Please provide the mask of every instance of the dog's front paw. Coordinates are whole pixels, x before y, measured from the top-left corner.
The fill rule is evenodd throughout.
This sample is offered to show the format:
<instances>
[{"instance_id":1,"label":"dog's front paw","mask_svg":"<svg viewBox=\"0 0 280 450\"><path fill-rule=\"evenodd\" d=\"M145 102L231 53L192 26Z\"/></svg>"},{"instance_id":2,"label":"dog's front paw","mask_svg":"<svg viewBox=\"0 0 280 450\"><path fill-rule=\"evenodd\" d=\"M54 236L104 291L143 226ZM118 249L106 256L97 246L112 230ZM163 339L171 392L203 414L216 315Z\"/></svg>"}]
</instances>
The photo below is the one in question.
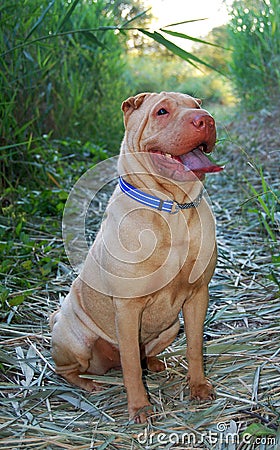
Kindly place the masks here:
<instances>
[{"instance_id":1,"label":"dog's front paw","mask_svg":"<svg viewBox=\"0 0 280 450\"><path fill-rule=\"evenodd\" d=\"M146 423L150 417L153 413L153 410L151 405L150 404L146 404L141 407L129 406L128 411L129 409L129 417L131 421L133 421L138 424Z\"/></svg>"},{"instance_id":2,"label":"dog's front paw","mask_svg":"<svg viewBox=\"0 0 280 450\"><path fill-rule=\"evenodd\" d=\"M199 401L214 400L215 398L215 394L214 389L210 381L206 379L205 380L205 381L198 383L193 382L193 383L189 382L190 388L190 399L193 400L201 400Z\"/></svg>"}]
</instances>

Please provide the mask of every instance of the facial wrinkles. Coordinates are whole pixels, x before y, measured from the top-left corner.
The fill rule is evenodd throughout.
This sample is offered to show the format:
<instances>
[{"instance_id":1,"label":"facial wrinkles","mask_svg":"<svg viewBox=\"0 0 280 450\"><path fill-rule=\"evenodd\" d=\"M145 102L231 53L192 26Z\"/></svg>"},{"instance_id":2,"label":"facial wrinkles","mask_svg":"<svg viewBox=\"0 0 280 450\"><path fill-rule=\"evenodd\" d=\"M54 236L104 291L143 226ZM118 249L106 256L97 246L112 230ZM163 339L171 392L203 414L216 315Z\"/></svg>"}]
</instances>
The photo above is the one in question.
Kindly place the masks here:
<instances>
[{"instance_id":1,"label":"facial wrinkles","mask_svg":"<svg viewBox=\"0 0 280 450\"><path fill-rule=\"evenodd\" d=\"M166 120L162 126L158 125L155 121L151 121L150 123L144 131L147 137L143 136L143 149L146 151L156 150L167 151L174 151L174 154L181 154L186 147L192 147L192 144L196 144L197 139L196 132L193 136L187 131L186 127L191 121L189 116L195 110L194 105L186 105L183 110L177 110L176 105L173 104L166 107L172 117ZM176 121L178 131L175 135L174 125L174 121ZM161 102L159 102L158 107L160 106ZM173 138L170 138L171 134Z\"/></svg>"},{"instance_id":2,"label":"facial wrinkles","mask_svg":"<svg viewBox=\"0 0 280 450\"><path fill-rule=\"evenodd\" d=\"M141 143L142 135L144 130L147 125L148 118L146 114L140 117L140 121L134 120L135 126L130 128L128 122L127 129L122 146L121 152L119 160L119 171L120 175L129 175L129 181L132 183L142 178L143 174L147 173L147 158L145 158L141 150ZM140 115L138 111L135 111L135 115L133 111L132 115L134 114L134 119L136 118L136 114Z\"/></svg>"},{"instance_id":3,"label":"facial wrinkles","mask_svg":"<svg viewBox=\"0 0 280 450\"><path fill-rule=\"evenodd\" d=\"M170 111L171 120L166 120L162 126L153 125L157 117L152 118L151 115L155 115L155 109L160 107L165 97L163 97L149 114L150 104L149 99L146 100L143 106L141 105L138 110L133 111L128 119L127 130L124 141L122 151L122 155L130 155L129 159L125 157L120 165L121 173L129 175L128 181L140 188L146 187L148 188L156 185L161 185L164 193L169 194L172 199L174 195L174 188L179 201L184 202L186 197L193 191L199 193L201 184L194 180L182 184L181 188L171 181L157 174L157 179L152 178L153 166L149 158L149 151L153 146L160 150L169 152L175 144L174 151L179 155L185 148L186 144L185 140L184 125L188 123L188 112L195 109L195 105L185 105L184 110L177 110L176 105L173 98L171 104L166 109ZM172 129L172 124L176 116L176 123L181 122L180 130L174 138L174 129ZM191 137L188 136L188 144ZM193 199L194 195L188 198ZM176 151L180 147L179 153Z\"/></svg>"},{"instance_id":4,"label":"facial wrinkles","mask_svg":"<svg viewBox=\"0 0 280 450\"><path fill-rule=\"evenodd\" d=\"M142 137L144 131L147 125L148 119L148 115L144 114L140 121L140 123L136 121L135 130L132 130L126 131L125 138L129 151L134 153L137 152L142 151L141 145ZM129 130L129 126L128 124L128 128Z\"/></svg>"}]
</instances>

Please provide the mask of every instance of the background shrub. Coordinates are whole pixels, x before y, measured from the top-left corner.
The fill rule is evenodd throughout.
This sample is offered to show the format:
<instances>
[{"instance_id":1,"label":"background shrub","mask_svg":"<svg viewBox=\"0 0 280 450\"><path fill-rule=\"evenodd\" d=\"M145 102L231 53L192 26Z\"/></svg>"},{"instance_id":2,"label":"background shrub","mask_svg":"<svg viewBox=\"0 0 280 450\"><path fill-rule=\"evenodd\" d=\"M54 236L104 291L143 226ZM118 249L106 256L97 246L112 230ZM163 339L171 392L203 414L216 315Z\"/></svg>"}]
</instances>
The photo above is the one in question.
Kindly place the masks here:
<instances>
[{"instance_id":1,"label":"background shrub","mask_svg":"<svg viewBox=\"0 0 280 450\"><path fill-rule=\"evenodd\" d=\"M234 0L231 11L231 21L228 27L230 43L233 50L230 65L232 78L238 95L246 109L257 109L263 107L263 97L274 99L279 97L280 89L280 9L278 0Z\"/></svg>"},{"instance_id":2,"label":"background shrub","mask_svg":"<svg viewBox=\"0 0 280 450\"><path fill-rule=\"evenodd\" d=\"M97 0L93 2L80 2L75 0L68 4L61 0L56 0L49 3L36 0L10 0L1 5L1 24L2 30L0 41L2 55L0 63L0 80L1 101L0 112L2 124L1 135L3 144L11 143L11 136L19 141L26 139L31 133L36 136L52 132L54 137L68 137L86 140L90 137L98 144L106 145L114 152L118 146L122 132L121 115L116 115L115 111L120 108L120 103L127 91L125 79L123 78L124 66L124 43L122 35L102 30L96 32L70 33L74 30L113 26L121 17L111 15L113 6L104 0ZM63 33L57 37L51 37L58 32ZM106 124L110 123L110 137ZM31 40L32 44L22 45Z\"/></svg>"}]
</instances>

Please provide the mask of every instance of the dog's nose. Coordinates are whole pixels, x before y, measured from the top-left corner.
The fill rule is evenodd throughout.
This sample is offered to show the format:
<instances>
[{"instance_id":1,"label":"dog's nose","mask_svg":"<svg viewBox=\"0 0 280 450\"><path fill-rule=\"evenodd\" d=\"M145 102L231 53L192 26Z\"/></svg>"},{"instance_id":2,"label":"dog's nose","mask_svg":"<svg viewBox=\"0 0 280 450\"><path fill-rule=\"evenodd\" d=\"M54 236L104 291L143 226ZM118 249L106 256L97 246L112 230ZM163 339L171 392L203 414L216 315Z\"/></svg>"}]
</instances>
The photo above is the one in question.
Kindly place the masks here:
<instances>
[{"instance_id":1,"label":"dog's nose","mask_svg":"<svg viewBox=\"0 0 280 450\"><path fill-rule=\"evenodd\" d=\"M200 130L205 130L206 128L210 128L210 129L215 127L215 122L212 116L205 114L201 115L200 113L193 118L192 122L195 127Z\"/></svg>"}]
</instances>

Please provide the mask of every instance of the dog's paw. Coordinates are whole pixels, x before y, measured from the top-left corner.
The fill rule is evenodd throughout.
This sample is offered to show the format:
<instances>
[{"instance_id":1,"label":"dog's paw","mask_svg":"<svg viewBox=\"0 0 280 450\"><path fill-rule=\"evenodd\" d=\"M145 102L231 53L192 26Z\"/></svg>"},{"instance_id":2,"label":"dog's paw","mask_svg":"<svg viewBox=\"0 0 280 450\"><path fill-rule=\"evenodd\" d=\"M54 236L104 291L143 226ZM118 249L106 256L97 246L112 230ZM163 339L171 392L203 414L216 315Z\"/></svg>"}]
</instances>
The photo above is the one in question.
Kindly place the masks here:
<instances>
[{"instance_id":1,"label":"dog's paw","mask_svg":"<svg viewBox=\"0 0 280 450\"><path fill-rule=\"evenodd\" d=\"M203 381L205 382L197 383L190 383L190 399L193 400L205 401L210 400L214 400L215 398L215 394L214 389L210 381L208 380Z\"/></svg>"},{"instance_id":2,"label":"dog's paw","mask_svg":"<svg viewBox=\"0 0 280 450\"><path fill-rule=\"evenodd\" d=\"M130 420L137 424L141 424L145 423L149 420L151 420L151 415L153 414L153 410L151 404L147 404L143 406L139 408L140 407L132 407L134 406L129 407L129 416Z\"/></svg>"},{"instance_id":3,"label":"dog's paw","mask_svg":"<svg viewBox=\"0 0 280 450\"><path fill-rule=\"evenodd\" d=\"M163 362L158 359L158 358L154 356L152 357L148 357L146 358L147 366L148 369L153 372L160 372L165 370L165 366Z\"/></svg>"},{"instance_id":4,"label":"dog's paw","mask_svg":"<svg viewBox=\"0 0 280 450\"><path fill-rule=\"evenodd\" d=\"M103 387L101 383L97 383L91 379L83 378L79 377L79 381L76 381L75 385L76 384L83 389L91 393L96 392L103 390Z\"/></svg>"},{"instance_id":5,"label":"dog's paw","mask_svg":"<svg viewBox=\"0 0 280 450\"><path fill-rule=\"evenodd\" d=\"M72 385L78 386L80 388L89 392L93 392L102 390L103 389L102 384L95 381L81 373L77 371L69 373L63 375L63 377Z\"/></svg>"},{"instance_id":6,"label":"dog's paw","mask_svg":"<svg viewBox=\"0 0 280 450\"><path fill-rule=\"evenodd\" d=\"M95 383L95 382L91 380L86 380L89 382L86 385L87 387L83 389L86 389L86 391L93 392L98 392L103 390L103 385L100 383Z\"/></svg>"}]
</instances>

